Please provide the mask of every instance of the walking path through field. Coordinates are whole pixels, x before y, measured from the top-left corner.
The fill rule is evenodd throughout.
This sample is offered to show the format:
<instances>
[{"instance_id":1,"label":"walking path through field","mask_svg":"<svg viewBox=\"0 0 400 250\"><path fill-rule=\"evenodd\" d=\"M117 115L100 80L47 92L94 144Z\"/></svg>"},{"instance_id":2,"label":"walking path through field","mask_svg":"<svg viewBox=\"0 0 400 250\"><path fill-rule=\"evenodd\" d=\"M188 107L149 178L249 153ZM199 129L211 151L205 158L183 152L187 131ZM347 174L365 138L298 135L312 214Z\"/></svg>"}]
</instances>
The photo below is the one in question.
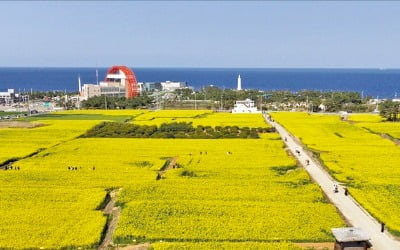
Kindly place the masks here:
<instances>
[{"instance_id":1,"label":"walking path through field","mask_svg":"<svg viewBox=\"0 0 400 250\"><path fill-rule=\"evenodd\" d=\"M274 126L288 148L304 167L314 181L319 184L323 191L330 200L337 208L341 212L345 218L352 226L361 228L370 236L372 245L374 250L400 250L400 242L386 231L383 233L380 231L381 227L380 223L375 219L352 198L351 195L345 196L343 187L339 187L339 192L334 194L334 185L337 183L318 162L311 157L311 153L306 151L302 146L298 139L291 135L287 130L277 123L268 120L266 115L264 115L265 120L273 126ZM307 160L309 160L309 165L305 164Z\"/></svg>"},{"instance_id":2,"label":"walking path through field","mask_svg":"<svg viewBox=\"0 0 400 250\"><path fill-rule=\"evenodd\" d=\"M107 222L107 230L104 238L101 244L98 248L98 250L102 250L109 249L109 246L112 242L112 237L117 225L121 211L121 207L115 207L115 204L117 196L120 190L121 189L117 189L110 192L110 200L106 206L103 210L104 214L110 216L111 216L111 220Z\"/></svg>"}]
</instances>

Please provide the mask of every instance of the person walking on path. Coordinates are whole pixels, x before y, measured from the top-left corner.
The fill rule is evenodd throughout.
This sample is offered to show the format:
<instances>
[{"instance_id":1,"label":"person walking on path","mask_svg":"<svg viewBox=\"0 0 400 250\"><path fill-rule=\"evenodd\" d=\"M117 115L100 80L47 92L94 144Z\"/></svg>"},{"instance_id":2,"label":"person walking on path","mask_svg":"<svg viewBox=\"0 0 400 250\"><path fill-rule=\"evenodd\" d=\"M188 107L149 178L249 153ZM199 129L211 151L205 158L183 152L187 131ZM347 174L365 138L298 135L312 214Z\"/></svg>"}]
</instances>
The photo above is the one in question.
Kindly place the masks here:
<instances>
[{"instance_id":1,"label":"person walking on path","mask_svg":"<svg viewBox=\"0 0 400 250\"><path fill-rule=\"evenodd\" d=\"M381 222L381 232L383 233L385 229L385 223Z\"/></svg>"}]
</instances>

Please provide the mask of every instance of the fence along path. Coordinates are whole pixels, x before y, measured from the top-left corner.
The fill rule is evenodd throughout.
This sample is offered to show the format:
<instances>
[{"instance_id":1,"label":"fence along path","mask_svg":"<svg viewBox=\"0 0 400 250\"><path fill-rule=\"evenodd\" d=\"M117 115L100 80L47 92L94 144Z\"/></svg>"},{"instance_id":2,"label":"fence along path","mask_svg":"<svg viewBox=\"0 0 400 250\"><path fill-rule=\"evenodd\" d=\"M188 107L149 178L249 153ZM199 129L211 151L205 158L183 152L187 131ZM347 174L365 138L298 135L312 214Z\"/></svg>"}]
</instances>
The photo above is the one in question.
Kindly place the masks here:
<instances>
[{"instance_id":1,"label":"fence along path","mask_svg":"<svg viewBox=\"0 0 400 250\"><path fill-rule=\"evenodd\" d=\"M381 224L374 218L356 201L350 195L346 196L344 193L344 188L339 185L339 192L335 193L334 190L334 185L338 184L320 164L311 157L311 153L306 150L298 139L292 135L283 127L274 121L269 120L267 114L264 114L264 118L266 122L272 125L280 135L284 142L292 153L304 167L314 181L319 184L324 193L337 208L352 226L361 228L370 236L372 245L374 250L400 250L400 242L386 230L383 234L381 231ZM305 164L308 159L309 164Z\"/></svg>"}]
</instances>

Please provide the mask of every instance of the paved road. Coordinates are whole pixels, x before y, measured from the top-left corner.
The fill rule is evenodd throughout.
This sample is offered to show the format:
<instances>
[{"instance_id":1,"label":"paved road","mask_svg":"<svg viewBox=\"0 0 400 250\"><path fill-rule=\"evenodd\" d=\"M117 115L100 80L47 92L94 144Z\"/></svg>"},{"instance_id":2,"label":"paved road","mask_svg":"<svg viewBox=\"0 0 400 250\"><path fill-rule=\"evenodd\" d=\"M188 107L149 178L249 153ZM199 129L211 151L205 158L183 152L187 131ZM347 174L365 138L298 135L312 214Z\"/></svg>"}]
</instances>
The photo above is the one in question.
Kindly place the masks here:
<instances>
[{"instance_id":1,"label":"paved road","mask_svg":"<svg viewBox=\"0 0 400 250\"><path fill-rule=\"evenodd\" d=\"M284 142L293 154L303 165L315 182L319 184L325 194L338 209L352 226L362 228L371 238L371 242L374 250L400 250L400 242L387 232L381 233L380 223L376 220L366 211L350 196L344 196L344 188L339 185L339 193L333 193L334 185L338 183L320 166L319 162L313 160L311 153L306 151L302 146L300 142L284 128L276 122L271 122L266 119L266 121L273 125L284 140ZM309 165L305 164L308 159ZM267 118L265 114L264 118Z\"/></svg>"}]
</instances>

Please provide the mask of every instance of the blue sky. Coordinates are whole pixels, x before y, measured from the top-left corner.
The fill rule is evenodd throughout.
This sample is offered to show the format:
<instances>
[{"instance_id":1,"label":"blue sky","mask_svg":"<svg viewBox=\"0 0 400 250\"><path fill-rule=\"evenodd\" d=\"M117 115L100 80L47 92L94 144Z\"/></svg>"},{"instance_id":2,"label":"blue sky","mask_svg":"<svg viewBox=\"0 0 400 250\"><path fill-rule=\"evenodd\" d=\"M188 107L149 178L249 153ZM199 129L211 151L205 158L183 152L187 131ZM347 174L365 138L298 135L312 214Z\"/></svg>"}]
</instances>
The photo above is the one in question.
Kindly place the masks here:
<instances>
[{"instance_id":1,"label":"blue sky","mask_svg":"<svg viewBox=\"0 0 400 250\"><path fill-rule=\"evenodd\" d=\"M227 2L206 1L202 2L165 1L151 2L114 2L100 1L46 2L0 2L0 66L31 66L36 67L47 66L90 67L120 64L135 67L246 67L349 68L400 68L400 2L252 2L239 1Z\"/></svg>"}]
</instances>

